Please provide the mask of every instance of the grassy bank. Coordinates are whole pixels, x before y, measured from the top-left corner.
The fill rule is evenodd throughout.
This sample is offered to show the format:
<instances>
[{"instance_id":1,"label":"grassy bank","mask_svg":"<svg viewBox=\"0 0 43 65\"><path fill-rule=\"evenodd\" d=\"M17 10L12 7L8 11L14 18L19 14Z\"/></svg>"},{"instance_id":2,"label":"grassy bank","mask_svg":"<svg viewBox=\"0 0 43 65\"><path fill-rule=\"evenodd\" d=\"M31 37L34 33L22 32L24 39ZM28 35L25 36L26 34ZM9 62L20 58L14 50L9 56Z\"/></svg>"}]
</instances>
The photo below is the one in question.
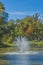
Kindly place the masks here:
<instances>
[{"instance_id":1,"label":"grassy bank","mask_svg":"<svg viewBox=\"0 0 43 65\"><path fill-rule=\"evenodd\" d=\"M33 40L28 42L31 48L32 47L43 48L43 41L37 41ZM10 43L4 42L4 44L12 47L14 46L15 48L17 46L16 43ZM24 42L24 44L25 44L25 43Z\"/></svg>"},{"instance_id":2,"label":"grassy bank","mask_svg":"<svg viewBox=\"0 0 43 65\"><path fill-rule=\"evenodd\" d=\"M30 50L34 50L34 51L38 50L39 51L43 51L43 41L38 41L32 40L34 41L29 41L30 46Z\"/></svg>"},{"instance_id":3,"label":"grassy bank","mask_svg":"<svg viewBox=\"0 0 43 65\"><path fill-rule=\"evenodd\" d=\"M43 51L43 41L37 41L33 40L28 42L30 49L31 50L36 50ZM12 48L10 47L14 48L15 51L19 49L18 48L16 44L17 43L10 43L4 42L4 45L7 45L5 47L7 48L9 47ZM24 44L25 44L25 43L24 42ZM2 46L2 48L3 48L3 47Z\"/></svg>"},{"instance_id":4,"label":"grassy bank","mask_svg":"<svg viewBox=\"0 0 43 65\"><path fill-rule=\"evenodd\" d=\"M43 41L36 41L32 40L34 41L29 41L30 46L36 47L40 48L38 47L43 48Z\"/></svg>"}]
</instances>

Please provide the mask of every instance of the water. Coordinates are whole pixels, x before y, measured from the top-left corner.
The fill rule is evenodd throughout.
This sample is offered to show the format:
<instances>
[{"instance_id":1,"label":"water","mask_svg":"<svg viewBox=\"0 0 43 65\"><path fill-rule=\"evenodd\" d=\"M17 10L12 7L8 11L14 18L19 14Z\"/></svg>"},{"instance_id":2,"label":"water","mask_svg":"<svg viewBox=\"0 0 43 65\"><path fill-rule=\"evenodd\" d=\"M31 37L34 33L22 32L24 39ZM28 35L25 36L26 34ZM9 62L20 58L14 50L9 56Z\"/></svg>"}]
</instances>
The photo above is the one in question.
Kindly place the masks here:
<instances>
[{"instance_id":1,"label":"water","mask_svg":"<svg viewBox=\"0 0 43 65\"><path fill-rule=\"evenodd\" d=\"M26 55L12 55L6 54L8 55L0 55L0 65L43 65L43 53L40 53L38 54Z\"/></svg>"},{"instance_id":2,"label":"water","mask_svg":"<svg viewBox=\"0 0 43 65\"><path fill-rule=\"evenodd\" d=\"M19 52L23 52L21 53L28 51L29 49L29 43L26 37L21 37L23 36L19 37L16 37L16 41L15 42L19 49Z\"/></svg>"},{"instance_id":3,"label":"water","mask_svg":"<svg viewBox=\"0 0 43 65\"><path fill-rule=\"evenodd\" d=\"M17 47L9 48L0 48L0 65L43 65L43 53L40 52L40 53L37 51L31 51L27 50L29 49L29 46L26 38L24 36L23 38L19 39L21 38L15 38L18 40L16 41ZM20 51L16 50L18 46L19 50Z\"/></svg>"}]
</instances>

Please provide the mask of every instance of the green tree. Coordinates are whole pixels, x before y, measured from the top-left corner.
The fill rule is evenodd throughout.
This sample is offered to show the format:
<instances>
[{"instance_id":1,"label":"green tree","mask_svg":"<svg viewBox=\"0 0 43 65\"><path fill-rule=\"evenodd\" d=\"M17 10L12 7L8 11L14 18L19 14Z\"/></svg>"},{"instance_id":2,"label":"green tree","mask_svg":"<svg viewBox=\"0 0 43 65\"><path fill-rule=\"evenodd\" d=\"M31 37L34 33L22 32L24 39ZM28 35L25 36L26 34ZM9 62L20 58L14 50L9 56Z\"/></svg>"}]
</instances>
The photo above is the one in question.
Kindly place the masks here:
<instances>
[{"instance_id":1,"label":"green tree","mask_svg":"<svg viewBox=\"0 0 43 65\"><path fill-rule=\"evenodd\" d=\"M5 7L4 6L0 1L0 43L3 43L2 40L5 30L4 32L5 29L5 26L7 22L6 23L8 16L8 15L5 11Z\"/></svg>"}]
</instances>

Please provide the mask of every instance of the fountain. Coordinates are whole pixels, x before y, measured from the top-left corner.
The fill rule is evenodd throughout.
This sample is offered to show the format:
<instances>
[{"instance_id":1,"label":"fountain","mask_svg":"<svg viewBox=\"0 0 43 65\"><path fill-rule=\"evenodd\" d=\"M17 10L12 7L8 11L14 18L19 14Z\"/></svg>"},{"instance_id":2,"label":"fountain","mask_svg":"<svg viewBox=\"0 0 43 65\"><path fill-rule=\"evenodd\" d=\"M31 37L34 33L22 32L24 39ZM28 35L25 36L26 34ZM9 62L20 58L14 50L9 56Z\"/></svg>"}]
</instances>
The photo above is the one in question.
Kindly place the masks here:
<instances>
[{"instance_id":1,"label":"fountain","mask_svg":"<svg viewBox=\"0 0 43 65\"><path fill-rule=\"evenodd\" d=\"M21 37L23 36L19 37L15 37L15 41L14 41L19 49L19 51L13 52L8 52L3 54L5 54L16 55L14 54L19 55L32 54L37 54L39 52L33 51L29 51L30 48L29 43L29 42L26 37Z\"/></svg>"},{"instance_id":2,"label":"fountain","mask_svg":"<svg viewBox=\"0 0 43 65\"><path fill-rule=\"evenodd\" d=\"M18 51L21 53L28 51L29 47L29 45L28 40L24 37L16 37L16 42L15 40L16 44L20 50Z\"/></svg>"}]
</instances>

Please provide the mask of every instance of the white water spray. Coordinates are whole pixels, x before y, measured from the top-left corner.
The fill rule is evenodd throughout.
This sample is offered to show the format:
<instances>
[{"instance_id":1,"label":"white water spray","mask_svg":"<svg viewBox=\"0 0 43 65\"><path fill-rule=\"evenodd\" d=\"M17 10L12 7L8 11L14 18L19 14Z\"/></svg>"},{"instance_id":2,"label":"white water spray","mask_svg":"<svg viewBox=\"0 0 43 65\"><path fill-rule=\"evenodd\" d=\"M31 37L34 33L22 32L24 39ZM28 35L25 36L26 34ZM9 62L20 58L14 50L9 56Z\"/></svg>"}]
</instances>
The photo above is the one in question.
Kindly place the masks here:
<instances>
[{"instance_id":1,"label":"white water spray","mask_svg":"<svg viewBox=\"0 0 43 65\"><path fill-rule=\"evenodd\" d=\"M29 45L28 40L24 37L16 37L16 41L15 41L19 49L20 49L19 52L23 52L21 53L28 51L29 49Z\"/></svg>"},{"instance_id":2,"label":"white water spray","mask_svg":"<svg viewBox=\"0 0 43 65\"><path fill-rule=\"evenodd\" d=\"M32 51L28 51L30 50L29 41L28 42L27 38L23 37L15 37L16 41L15 42L17 46L19 49L19 51L13 52L8 52L3 54L7 54L14 55L12 54L16 55L14 54L18 55L22 55L29 54L31 55L32 54L36 54L40 52Z\"/></svg>"}]
</instances>

